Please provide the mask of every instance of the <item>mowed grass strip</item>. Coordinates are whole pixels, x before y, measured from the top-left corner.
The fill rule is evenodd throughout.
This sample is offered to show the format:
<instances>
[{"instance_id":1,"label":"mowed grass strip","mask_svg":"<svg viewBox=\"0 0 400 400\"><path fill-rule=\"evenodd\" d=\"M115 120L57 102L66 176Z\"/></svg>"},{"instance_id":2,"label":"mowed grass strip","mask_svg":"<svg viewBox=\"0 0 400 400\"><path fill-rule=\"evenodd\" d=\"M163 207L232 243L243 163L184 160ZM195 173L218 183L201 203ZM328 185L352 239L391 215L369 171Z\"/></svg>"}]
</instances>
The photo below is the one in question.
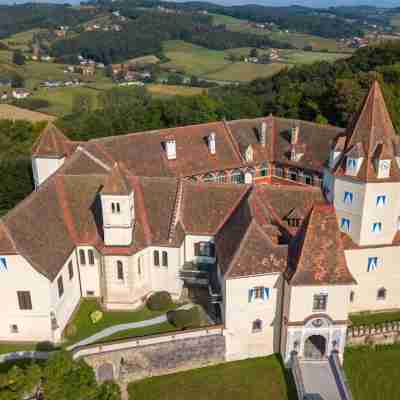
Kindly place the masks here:
<instances>
[{"instance_id":1,"label":"mowed grass strip","mask_svg":"<svg viewBox=\"0 0 400 400\"><path fill-rule=\"evenodd\" d=\"M130 400L208 400L263 400L267 399L280 400L296 400L294 388L291 383L287 384L285 377L287 373L282 366L279 357L274 355L263 358L259 358L227 363L164 376L150 378L129 384L128 389Z\"/></svg>"},{"instance_id":2,"label":"mowed grass strip","mask_svg":"<svg viewBox=\"0 0 400 400\"><path fill-rule=\"evenodd\" d=\"M400 344L390 346L362 347L348 348L345 353L344 364L347 379L349 382L353 396L353 400L391 400L400 399L400 370L399 366L400 354Z\"/></svg>"}]
</instances>

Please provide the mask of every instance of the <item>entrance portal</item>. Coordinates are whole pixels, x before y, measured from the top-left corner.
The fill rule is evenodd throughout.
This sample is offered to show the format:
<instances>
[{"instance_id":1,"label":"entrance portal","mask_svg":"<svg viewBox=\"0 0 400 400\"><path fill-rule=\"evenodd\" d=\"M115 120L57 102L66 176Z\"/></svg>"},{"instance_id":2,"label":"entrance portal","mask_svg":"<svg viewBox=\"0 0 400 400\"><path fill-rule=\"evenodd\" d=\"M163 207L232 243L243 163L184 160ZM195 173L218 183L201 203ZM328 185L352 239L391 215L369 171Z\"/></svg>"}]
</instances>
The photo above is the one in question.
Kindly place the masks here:
<instances>
[{"instance_id":1,"label":"entrance portal","mask_svg":"<svg viewBox=\"0 0 400 400\"><path fill-rule=\"evenodd\" d=\"M304 350L304 358L309 359L320 359L324 357L326 352L326 338L320 335L312 335L305 341Z\"/></svg>"}]
</instances>

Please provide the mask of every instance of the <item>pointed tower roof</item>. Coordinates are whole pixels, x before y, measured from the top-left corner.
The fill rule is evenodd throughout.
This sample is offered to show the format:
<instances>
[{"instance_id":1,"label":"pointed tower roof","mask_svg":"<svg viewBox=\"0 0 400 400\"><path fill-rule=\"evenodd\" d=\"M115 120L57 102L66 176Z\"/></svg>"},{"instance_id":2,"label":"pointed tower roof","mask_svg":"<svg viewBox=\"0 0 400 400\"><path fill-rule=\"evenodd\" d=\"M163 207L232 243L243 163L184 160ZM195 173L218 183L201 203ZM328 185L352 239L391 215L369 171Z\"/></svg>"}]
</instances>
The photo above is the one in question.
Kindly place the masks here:
<instances>
[{"instance_id":1,"label":"pointed tower roof","mask_svg":"<svg viewBox=\"0 0 400 400\"><path fill-rule=\"evenodd\" d=\"M365 158L356 178L365 181L370 181L377 178L376 171L373 165L377 152L381 155L384 154L379 149L384 147L384 153L387 159L392 160L395 153L394 144L396 140L396 133L391 118L387 109L381 88L379 83L376 80L372 85L368 94L365 98L359 111L355 116L347 129L345 145L342 158L338 164L335 171L335 175L341 175L345 174L346 166L346 156L357 158ZM391 168L390 180L400 180L400 172L397 164L393 162Z\"/></svg>"},{"instance_id":2,"label":"pointed tower roof","mask_svg":"<svg viewBox=\"0 0 400 400\"><path fill-rule=\"evenodd\" d=\"M124 172L121 169L118 163L115 163L110 173L107 178L101 191L102 194L109 195L128 195L133 191L128 181L125 176Z\"/></svg>"},{"instance_id":3,"label":"pointed tower roof","mask_svg":"<svg viewBox=\"0 0 400 400\"><path fill-rule=\"evenodd\" d=\"M343 244L341 240L341 233L338 225L334 208L330 205L321 204L319 205L314 205L308 216L289 247L289 280L291 285L341 285L354 284L355 280L348 269L345 257Z\"/></svg>"},{"instance_id":4,"label":"pointed tower roof","mask_svg":"<svg viewBox=\"0 0 400 400\"><path fill-rule=\"evenodd\" d=\"M57 157L61 157L70 155L72 151L72 142L50 121L35 142L32 148L32 156Z\"/></svg>"}]
</instances>

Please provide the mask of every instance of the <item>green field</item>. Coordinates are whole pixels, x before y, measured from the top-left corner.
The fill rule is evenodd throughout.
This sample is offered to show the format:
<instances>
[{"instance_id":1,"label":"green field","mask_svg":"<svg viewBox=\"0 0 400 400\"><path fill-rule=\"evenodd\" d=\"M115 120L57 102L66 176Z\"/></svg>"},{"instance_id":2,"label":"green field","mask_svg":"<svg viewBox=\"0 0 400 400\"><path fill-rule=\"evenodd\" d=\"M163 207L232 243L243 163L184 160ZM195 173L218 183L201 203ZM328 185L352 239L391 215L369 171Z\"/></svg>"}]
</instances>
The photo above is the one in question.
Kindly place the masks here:
<instances>
[{"instance_id":1,"label":"green field","mask_svg":"<svg viewBox=\"0 0 400 400\"><path fill-rule=\"evenodd\" d=\"M34 33L38 33L45 30L39 29L33 29L28 31L20 32L18 33L6 38L7 39L0 40L12 49L19 49L23 51L28 51L29 49L29 45L32 41Z\"/></svg>"},{"instance_id":2,"label":"green field","mask_svg":"<svg viewBox=\"0 0 400 400\"><path fill-rule=\"evenodd\" d=\"M378 312L372 313L368 312L364 312L356 314L352 314L348 317L351 321L353 326L358 326L365 325L369 326L377 324L380 324L391 321L400 321L400 311L394 311L390 312Z\"/></svg>"},{"instance_id":3,"label":"green field","mask_svg":"<svg viewBox=\"0 0 400 400\"><path fill-rule=\"evenodd\" d=\"M345 364L344 364L346 375L350 385L354 400L392 400L400 398L400 370L399 366L400 354L400 345L394 345L390 346L379 346L375 348L369 347L359 347L347 349L345 355Z\"/></svg>"},{"instance_id":4,"label":"green field","mask_svg":"<svg viewBox=\"0 0 400 400\"><path fill-rule=\"evenodd\" d=\"M235 81L244 82L263 77L269 77L287 66L295 64L305 64L323 60L330 61L334 61L348 56L348 54L340 53L310 52L299 50L283 50L279 52L283 61L269 64L254 64L237 61L233 62L228 59L229 54L234 54L240 56L248 55L251 49L249 48L241 48L222 51L212 50L185 42L181 41L168 41L164 43L164 52L170 61L161 65L163 69L175 70L190 75L194 75L204 79L220 81ZM270 52L266 50L260 50L259 53Z\"/></svg>"},{"instance_id":5,"label":"green field","mask_svg":"<svg viewBox=\"0 0 400 400\"><path fill-rule=\"evenodd\" d=\"M253 27L247 20L243 20L219 14L209 14L213 16L213 20L216 25L222 24L226 25L227 29L238 32L243 32L267 36L275 40L283 42L287 42L299 49L303 49L305 46L310 45L316 50L327 50L331 52L352 52L352 49L345 47L335 40L302 33L288 32L276 29L271 31L269 30Z\"/></svg>"},{"instance_id":6,"label":"green field","mask_svg":"<svg viewBox=\"0 0 400 400\"><path fill-rule=\"evenodd\" d=\"M236 362L227 363L164 376L149 378L141 381L130 383L128 387L129 399L134 400L144 399L149 400L229 400L263 400L267 399L276 400L293 400L297 399L293 385L286 382L286 373L278 357L274 355L269 357L252 359Z\"/></svg>"}]
</instances>

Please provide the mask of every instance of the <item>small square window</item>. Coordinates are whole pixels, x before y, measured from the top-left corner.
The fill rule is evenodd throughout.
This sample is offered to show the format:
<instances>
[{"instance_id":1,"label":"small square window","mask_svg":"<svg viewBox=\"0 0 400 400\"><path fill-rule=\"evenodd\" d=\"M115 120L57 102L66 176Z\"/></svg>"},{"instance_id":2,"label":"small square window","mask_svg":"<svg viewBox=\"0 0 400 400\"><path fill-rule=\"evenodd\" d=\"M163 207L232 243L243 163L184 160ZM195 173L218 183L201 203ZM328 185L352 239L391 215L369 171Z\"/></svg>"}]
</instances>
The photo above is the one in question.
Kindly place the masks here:
<instances>
[{"instance_id":1,"label":"small square window","mask_svg":"<svg viewBox=\"0 0 400 400\"><path fill-rule=\"evenodd\" d=\"M261 332L262 330L262 321L260 319L256 319L258 320L253 321L252 326L252 332L254 333Z\"/></svg>"},{"instance_id":2,"label":"small square window","mask_svg":"<svg viewBox=\"0 0 400 400\"><path fill-rule=\"evenodd\" d=\"M318 295L314 295L313 302L313 311L325 311L327 307L327 301L328 295L326 294L316 294Z\"/></svg>"},{"instance_id":3,"label":"small square window","mask_svg":"<svg viewBox=\"0 0 400 400\"><path fill-rule=\"evenodd\" d=\"M89 296L94 296L95 294L95 292L93 291L86 291L86 295Z\"/></svg>"},{"instance_id":4,"label":"small square window","mask_svg":"<svg viewBox=\"0 0 400 400\"><path fill-rule=\"evenodd\" d=\"M11 324L10 327L10 333L19 333L18 325L14 324Z\"/></svg>"},{"instance_id":5,"label":"small square window","mask_svg":"<svg viewBox=\"0 0 400 400\"><path fill-rule=\"evenodd\" d=\"M380 300L381 301L386 299L387 294L387 290L384 288L380 288L377 293L377 300Z\"/></svg>"}]
</instances>

